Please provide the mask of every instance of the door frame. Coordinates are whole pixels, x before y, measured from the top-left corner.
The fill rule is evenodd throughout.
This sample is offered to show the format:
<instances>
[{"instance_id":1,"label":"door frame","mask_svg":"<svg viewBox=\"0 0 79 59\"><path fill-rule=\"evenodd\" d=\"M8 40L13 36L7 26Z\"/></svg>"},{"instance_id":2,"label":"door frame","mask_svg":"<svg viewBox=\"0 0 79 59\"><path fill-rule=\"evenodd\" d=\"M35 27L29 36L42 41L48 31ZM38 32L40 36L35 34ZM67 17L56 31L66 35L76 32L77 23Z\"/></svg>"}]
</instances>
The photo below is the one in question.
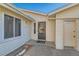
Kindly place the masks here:
<instances>
[{"instance_id":1,"label":"door frame","mask_svg":"<svg viewBox=\"0 0 79 59\"><path fill-rule=\"evenodd\" d=\"M77 46L77 26L76 28L77 25L76 20L71 21L74 23L73 27L75 28L75 41L73 38L72 41L73 39L72 46L66 46L69 47L76 48ZM64 39L63 42L65 41L65 31L64 33L65 29L63 32L64 35L63 38ZM63 28L65 28L64 24L63 23ZM73 32L72 37L74 35L73 31L72 34ZM64 20L64 22L65 22L65 21ZM65 45L64 46L65 48Z\"/></svg>"},{"instance_id":2,"label":"door frame","mask_svg":"<svg viewBox=\"0 0 79 59\"><path fill-rule=\"evenodd\" d=\"M74 45L73 43L74 48L77 48L77 23L75 19L74 22L74 26L72 27L75 27L75 33L74 31L75 37L75 41L73 38Z\"/></svg>"}]
</instances>

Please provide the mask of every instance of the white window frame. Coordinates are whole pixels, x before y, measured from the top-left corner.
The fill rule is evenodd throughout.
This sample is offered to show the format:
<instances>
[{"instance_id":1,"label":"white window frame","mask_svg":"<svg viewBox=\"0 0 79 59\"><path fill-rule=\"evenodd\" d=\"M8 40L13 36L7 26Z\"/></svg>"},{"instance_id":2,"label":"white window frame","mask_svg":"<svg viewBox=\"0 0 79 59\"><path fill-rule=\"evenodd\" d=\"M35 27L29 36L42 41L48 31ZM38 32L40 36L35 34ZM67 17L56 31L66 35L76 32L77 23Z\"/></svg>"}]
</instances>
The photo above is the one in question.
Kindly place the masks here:
<instances>
[{"instance_id":1,"label":"white window frame","mask_svg":"<svg viewBox=\"0 0 79 59\"><path fill-rule=\"evenodd\" d=\"M21 32L21 35L19 36L15 36L15 18L17 18L21 20L21 19L23 19L16 16L5 13L3 13L3 18L2 16L3 20L3 38L5 39L9 39L19 37L23 36L22 35L22 31ZM4 35L4 23L5 17L4 19L5 15L9 15L9 16L13 17L13 21L14 19L13 24L13 37L9 38L5 38ZM22 21L21 21L21 31L22 30Z\"/></svg>"}]
</instances>

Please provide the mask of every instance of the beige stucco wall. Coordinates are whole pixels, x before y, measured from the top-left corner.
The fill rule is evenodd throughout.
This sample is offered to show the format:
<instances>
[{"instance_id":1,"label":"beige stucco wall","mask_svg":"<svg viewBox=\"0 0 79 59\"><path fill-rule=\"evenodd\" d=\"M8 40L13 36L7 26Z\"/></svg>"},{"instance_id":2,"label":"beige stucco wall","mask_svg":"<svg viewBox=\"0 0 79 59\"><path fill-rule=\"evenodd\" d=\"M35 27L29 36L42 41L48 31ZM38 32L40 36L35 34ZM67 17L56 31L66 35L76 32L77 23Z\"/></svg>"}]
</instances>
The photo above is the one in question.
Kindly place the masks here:
<instances>
[{"instance_id":1,"label":"beige stucco wall","mask_svg":"<svg viewBox=\"0 0 79 59\"><path fill-rule=\"evenodd\" d=\"M77 37L76 42L76 43L74 41L74 44L77 44L76 48L77 48L78 51L79 49L79 45L78 47L79 43L79 35L78 37L79 31L78 29L79 25L78 27L79 23L78 25L79 21L78 23L79 18L78 20L79 16L79 4L77 5L72 7L64 10L56 14L56 17L57 19L65 18L66 21L68 19L69 20L76 20L77 21L76 26L77 28L76 29L77 31L76 32L77 36L75 37ZM63 19L61 19L63 20L65 20ZM71 18L72 19L70 19L70 18ZM74 28L75 28L75 27L74 26ZM64 33L64 32L63 31L63 33Z\"/></svg>"},{"instance_id":2,"label":"beige stucco wall","mask_svg":"<svg viewBox=\"0 0 79 59\"><path fill-rule=\"evenodd\" d=\"M48 17L45 15L38 14L26 11L23 12L26 13L26 14L31 16L35 21L33 22L36 22L36 34L34 34L34 30L33 23L32 24L32 36L31 34L32 39L37 40L38 40L38 22L42 22L45 21L46 23L46 41L54 41L54 36L55 38L54 33L54 21L48 20Z\"/></svg>"},{"instance_id":3,"label":"beige stucco wall","mask_svg":"<svg viewBox=\"0 0 79 59\"><path fill-rule=\"evenodd\" d=\"M56 18L79 18L79 4L75 6L64 10L56 14Z\"/></svg>"},{"instance_id":4,"label":"beige stucco wall","mask_svg":"<svg viewBox=\"0 0 79 59\"><path fill-rule=\"evenodd\" d=\"M56 21L52 19L51 20L49 19L48 23L49 21L49 37L50 39L48 40L55 42L55 28L56 24L55 26L56 22L55 24Z\"/></svg>"}]
</instances>

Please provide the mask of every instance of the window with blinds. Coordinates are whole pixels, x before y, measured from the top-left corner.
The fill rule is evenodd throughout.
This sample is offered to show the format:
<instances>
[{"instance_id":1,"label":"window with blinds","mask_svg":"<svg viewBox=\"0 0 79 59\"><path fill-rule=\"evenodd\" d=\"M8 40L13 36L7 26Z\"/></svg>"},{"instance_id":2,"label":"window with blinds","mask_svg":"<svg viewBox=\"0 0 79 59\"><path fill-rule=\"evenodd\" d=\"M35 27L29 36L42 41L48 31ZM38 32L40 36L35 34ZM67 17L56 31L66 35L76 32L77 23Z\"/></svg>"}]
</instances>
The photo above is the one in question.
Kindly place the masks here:
<instances>
[{"instance_id":1,"label":"window with blinds","mask_svg":"<svg viewBox=\"0 0 79 59\"><path fill-rule=\"evenodd\" d=\"M20 36L21 34L21 20L17 18L15 18L15 36Z\"/></svg>"},{"instance_id":2,"label":"window with blinds","mask_svg":"<svg viewBox=\"0 0 79 59\"><path fill-rule=\"evenodd\" d=\"M13 17L6 15L4 17L4 38L9 38L13 37Z\"/></svg>"},{"instance_id":3,"label":"window with blinds","mask_svg":"<svg viewBox=\"0 0 79 59\"><path fill-rule=\"evenodd\" d=\"M21 20L17 18L11 17L13 16L5 15L4 16L4 37L5 39L13 37L21 36Z\"/></svg>"}]
</instances>

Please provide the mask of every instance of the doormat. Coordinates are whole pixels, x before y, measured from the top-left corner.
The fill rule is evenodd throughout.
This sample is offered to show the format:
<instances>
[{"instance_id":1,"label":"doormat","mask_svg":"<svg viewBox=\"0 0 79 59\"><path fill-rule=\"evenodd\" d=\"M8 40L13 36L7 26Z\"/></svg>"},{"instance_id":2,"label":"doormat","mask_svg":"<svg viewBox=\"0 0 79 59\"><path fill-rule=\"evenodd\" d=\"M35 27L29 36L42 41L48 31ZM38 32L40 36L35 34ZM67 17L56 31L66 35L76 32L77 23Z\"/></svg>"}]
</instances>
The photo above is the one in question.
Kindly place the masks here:
<instances>
[{"instance_id":1,"label":"doormat","mask_svg":"<svg viewBox=\"0 0 79 59\"><path fill-rule=\"evenodd\" d=\"M37 41L37 43L45 43L45 41Z\"/></svg>"}]
</instances>

